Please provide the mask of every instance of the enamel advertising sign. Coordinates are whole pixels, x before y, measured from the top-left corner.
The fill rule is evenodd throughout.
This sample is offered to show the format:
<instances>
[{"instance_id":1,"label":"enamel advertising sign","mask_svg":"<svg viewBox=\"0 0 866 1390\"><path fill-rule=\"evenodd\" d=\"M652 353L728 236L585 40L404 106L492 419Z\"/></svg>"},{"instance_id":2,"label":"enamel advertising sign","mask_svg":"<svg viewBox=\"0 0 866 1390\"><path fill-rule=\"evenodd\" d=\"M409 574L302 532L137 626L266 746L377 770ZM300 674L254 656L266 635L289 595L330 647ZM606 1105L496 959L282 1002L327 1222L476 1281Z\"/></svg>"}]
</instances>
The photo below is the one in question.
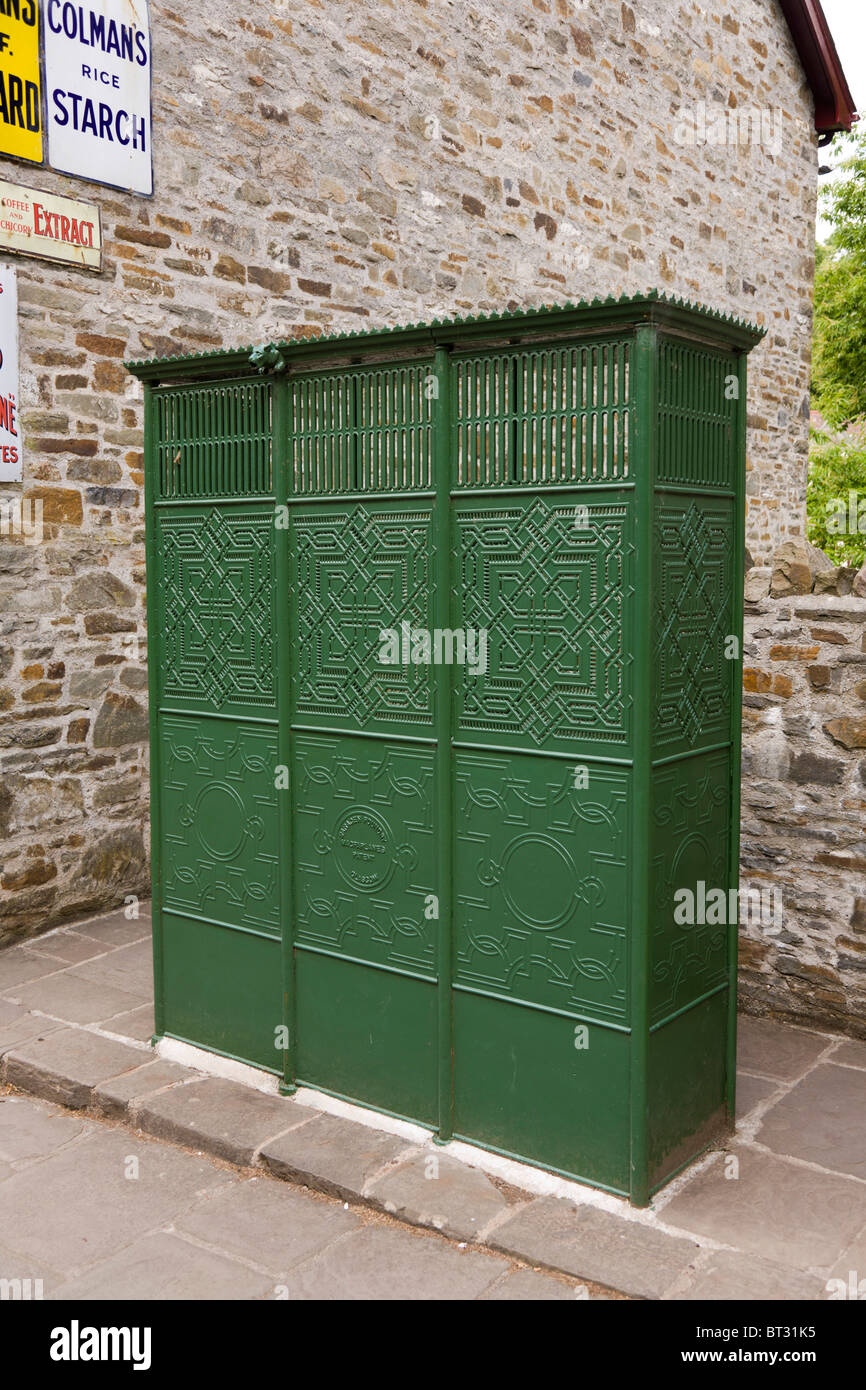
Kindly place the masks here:
<instances>
[{"instance_id":1,"label":"enamel advertising sign","mask_svg":"<svg viewBox=\"0 0 866 1390\"><path fill-rule=\"evenodd\" d=\"M152 194L151 107L151 43L146 0L43 0L48 161L54 169L140 194Z\"/></svg>"},{"instance_id":2,"label":"enamel advertising sign","mask_svg":"<svg viewBox=\"0 0 866 1390\"><path fill-rule=\"evenodd\" d=\"M0 264L0 482L20 481L22 477L22 460L18 421L18 316L16 271L7 265Z\"/></svg>"},{"instance_id":3,"label":"enamel advertising sign","mask_svg":"<svg viewBox=\"0 0 866 1390\"><path fill-rule=\"evenodd\" d=\"M62 262L97 271L102 268L102 241L99 209L95 205L33 189L23 187L0 180L0 251L8 251Z\"/></svg>"},{"instance_id":4,"label":"enamel advertising sign","mask_svg":"<svg viewBox=\"0 0 866 1390\"><path fill-rule=\"evenodd\" d=\"M0 0L0 154L39 164L43 163L42 106L39 44L39 15L36 0Z\"/></svg>"}]
</instances>

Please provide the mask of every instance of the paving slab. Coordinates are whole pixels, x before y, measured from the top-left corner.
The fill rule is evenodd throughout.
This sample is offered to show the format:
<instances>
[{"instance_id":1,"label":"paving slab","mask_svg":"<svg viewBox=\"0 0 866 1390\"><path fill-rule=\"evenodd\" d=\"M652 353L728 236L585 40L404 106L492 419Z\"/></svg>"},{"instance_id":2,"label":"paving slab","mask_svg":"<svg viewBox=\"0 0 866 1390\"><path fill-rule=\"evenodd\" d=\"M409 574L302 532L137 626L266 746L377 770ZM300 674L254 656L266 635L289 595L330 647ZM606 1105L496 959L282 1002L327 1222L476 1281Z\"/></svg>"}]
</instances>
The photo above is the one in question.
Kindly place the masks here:
<instances>
[{"instance_id":1,"label":"paving slab","mask_svg":"<svg viewBox=\"0 0 866 1390\"><path fill-rule=\"evenodd\" d=\"M155 1031L154 1009L151 1002L126 1012L99 1020L99 1025L106 1031L122 1037L127 1037L132 1040L149 1043L153 1038Z\"/></svg>"},{"instance_id":2,"label":"paving slab","mask_svg":"<svg viewBox=\"0 0 866 1390\"><path fill-rule=\"evenodd\" d=\"M274 1281L269 1275L250 1269L222 1253L201 1248L172 1233L159 1232L135 1241L129 1248L90 1271L66 1282L46 1296L50 1299L128 1301L242 1300L259 1299L273 1293Z\"/></svg>"},{"instance_id":3,"label":"paving slab","mask_svg":"<svg viewBox=\"0 0 866 1390\"><path fill-rule=\"evenodd\" d=\"M199 1074L181 1065L159 1059L147 1061L133 1070L100 1083L93 1090L91 1104L94 1112L107 1118L122 1120L126 1118L128 1110L140 1104L142 1100L167 1087L196 1079Z\"/></svg>"},{"instance_id":4,"label":"paving slab","mask_svg":"<svg viewBox=\"0 0 866 1390\"><path fill-rule=\"evenodd\" d=\"M359 1228L360 1219L357 1213L324 1199L318 1199L265 1177L247 1180L210 1194L185 1214L176 1224L176 1230L265 1268L277 1278L339 1237Z\"/></svg>"},{"instance_id":5,"label":"paving slab","mask_svg":"<svg viewBox=\"0 0 866 1390\"><path fill-rule=\"evenodd\" d=\"M27 1295L26 1301L39 1301L49 1298L53 1290L57 1289L62 1282L62 1275L43 1262L37 1262L23 1256L18 1252L8 1249L5 1245L0 1245L0 1278L12 1281L21 1280L21 1296ZM17 1290L12 1296L16 1296Z\"/></svg>"},{"instance_id":6,"label":"paving slab","mask_svg":"<svg viewBox=\"0 0 866 1390\"><path fill-rule=\"evenodd\" d=\"M742 1016L738 1020L738 1067L750 1073L767 1076L780 1080L793 1081L802 1076L805 1072L829 1046L829 1040L821 1035L772 1020Z\"/></svg>"},{"instance_id":7,"label":"paving slab","mask_svg":"<svg viewBox=\"0 0 866 1390\"><path fill-rule=\"evenodd\" d=\"M113 1256L140 1237L176 1219L208 1190L238 1180L234 1174L204 1159L123 1131L96 1126L96 1131L63 1151L12 1175L0 1185L0 1227L5 1245L31 1260L45 1263L67 1275Z\"/></svg>"},{"instance_id":8,"label":"paving slab","mask_svg":"<svg viewBox=\"0 0 866 1390\"><path fill-rule=\"evenodd\" d=\"M410 1224L428 1226L458 1240L475 1241L482 1230L508 1210L508 1202L502 1193L485 1174L454 1159L425 1150L420 1152L408 1162L386 1172L365 1189L366 1194L387 1212Z\"/></svg>"},{"instance_id":9,"label":"paving slab","mask_svg":"<svg viewBox=\"0 0 866 1390\"><path fill-rule=\"evenodd\" d=\"M22 1043L58 1031L63 1025L52 1020L48 1020L22 1006L0 1000L0 1059L8 1051Z\"/></svg>"},{"instance_id":10,"label":"paving slab","mask_svg":"<svg viewBox=\"0 0 866 1390\"><path fill-rule=\"evenodd\" d=\"M744 1146L735 1146L730 1153L739 1160L739 1177L726 1178L726 1159L723 1154L699 1172L664 1206L661 1215L664 1222L783 1265L804 1270L831 1266L866 1223L866 1185L851 1178L823 1172Z\"/></svg>"},{"instance_id":11,"label":"paving slab","mask_svg":"<svg viewBox=\"0 0 866 1390\"><path fill-rule=\"evenodd\" d=\"M737 1079L736 1106L736 1117L738 1122L746 1119L757 1106L778 1090L780 1082L765 1077L753 1076L747 1073L739 1073Z\"/></svg>"},{"instance_id":12,"label":"paving slab","mask_svg":"<svg viewBox=\"0 0 866 1390\"><path fill-rule=\"evenodd\" d=\"M856 1289L858 1301L866 1299L866 1229L865 1227L839 1257L829 1273L828 1279L843 1281L846 1299L852 1299ZM832 1291L839 1300L842 1291L837 1288L827 1292L828 1299Z\"/></svg>"},{"instance_id":13,"label":"paving slab","mask_svg":"<svg viewBox=\"0 0 866 1390\"><path fill-rule=\"evenodd\" d=\"M18 988L32 981L41 979L55 971L63 970L65 962L58 958L54 959L19 946L0 950L0 995L9 995L14 992L18 997Z\"/></svg>"},{"instance_id":14,"label":"paving slab","mask_svg":"<svg viewBox=\"0 0 866 1390\"><path fill-rule=\"evenodd\" d=\"M137 920L128 920L122 911L97 919L77 924L76 929L80 934L108 945L125 945L149 937L151 933L151 923L150 914L143 911Z\"/></svg>"},{"instance_id":15,"label":"paving slab","mask_svg":"<svg viewBox=\"0 0 866 1390\"><path fill-rule=\"evenodd\" d=\"M583 1296L580 1287L568 1284L551 1276L528 1270L516 1270L479 1297L481 1301L575 1301Z\"/></svg>"},{"instance_id":16,"label":"paving slab","mask_svg":"<svg viewBox=\"0 0 866 1390\"><path fill-rule=\"evenodd\" d=\"M134 989L125 990L75 977L66 969L42 979L15 987L14 996L24 1007L33 1008L66 1022L84 1025L93 1024L118 1013L125 1012L146 1002Z\"/></svg>"},{"instance_id":17,"label":"paving slab","mask_svg":"<svg viewBox=\"0 0 866 1390\"><path fill-rule=\"evenodd\" d=\"M0 1098L0 1158L18 1167L58 1151L77 1139L94 1131L95 1125L82 1116L61 1110L28 1096L8 1095Z\"/></svg>"},{"instance_id":18,"label":"paving slab","mask_svg":"<svg viewBox=\"0 0 866 1390\"><path fill-rule=\"evenodd\" d=\"M539 1198L522 1208L489 1235L488 1242L494 1249L518 1255L527 1261L567 1272L572 1275L641 1298L659 1298L694 1261L699 1251L698 1243L591 1206L576 1206L565 1199Z\"/></svg>"},{"instance_id":19,"label":"paving slab","mask_svg":"<svg viewBox=\"0 0 866 1390\"><path fill-rule=\"evenodd\" d=\"M357 1201L366 1191L367 1186L383 1167L403 1156L411 1157L417 1150L404 1139L335 1116L306 1111L315 1116L306 1126L282 1135L263 1146L260 1156L262 1163L278 1177L303 1184L349 1201Z\"/></svg>"},{"instance_id":20,"label":"paving slab","mask_svg":"<svg viewBox=\"0 0 866 1390\"><path fill-rule=\"evenodd\" d=\"M367 1227L332 1244L325 1252L289 1274L282 1282L289 1300L368 1301L433 1301L477 1298L508 1268L507 1263L497 1257L473 1251L461 1252L443 1240L420 1233L415 1234L382 1227Z\"/></svg>"},{"instance_id":21,"label":"paving slab","mask_svg":"<svg viewBox=\"0 0 866 1390\"><path fill-rule=\"evenodd\" d=\"M831 1059L833 1063L862 1069L866 1069L866 1042L853 1040L845 1043L833 1053Z\"/></svg>"},{"instance_id":22,"label":"paving slab","mask_svg":"<svg viewBox=\"0 0 866 1390\"><path fill-rule=\"evenodd\" d=\"M44 938L37 938L29 948L33 953L58 959L68 964L75 964L103 954L106 949L106 945L68 929L53 932Z\"/></svg>"},{"instance_id":23,"label":"paving slab","mask_svg":"<svg viewBox=\"0 0 866 1390\"><path fill-rule=\"evenodd\" d=\"M145 1003L153 997L153 963L150 939L130 945L113 948L108 953L77 965L68 971L71 976L133 992L141 996Z\"/></svg>"},{"instance_id":24,"label":"paving slab","mask_svg":"<svg viewBox=\"0 0 866 1390\"><path fill-rule=\"evenodd\" d=\"M58 1030L45 1037L22 1044L6 1054L3 1063L3 1073L7 1083L29 1093L74 1109L84 1109L89 1106L94 1087L104 1081L141 1066L144 1054L139 1050L82 1029L71 1028Z\"/></svg>"},{"instance_id":25,"label":"paving slab","mask_svg":"<svg viewBox=\"0 0 866 1390\"><path fill-rule=\"evenodd\" d=\"M866 1077L857 1069L823 1063L800 1081L766 1113L755 1135L756 1141L777 1153L798 1157L836 1172L866 1179Z\"/></svg>"},{"instance_id":26,"label":"paving slab","mask_svg":"<svg viewBox=\"0 0 866 1390\"><path fill-rule=\"evenodd\" d=\"M674 1299L686 1301L813 1301L824 1297L824 1280L780 1264L736 1251L715 1250L702 1253L689 1285L684 1291L678 1288Z\"/></svg>"},{"instance_id":27,"label":"paving slab","mask_svg":"<svg viewBox=\"0 0 866 1390\"><path fill-rule=\"evenodd\" d=\"M130 1111L135 1124L147 1133L201 1150L242 1166L252 1165L261 1146L283 1132L312 1122L311 1111L288 1098L257 1091L233 1081L208 1077L143 1100Z\"/></svg>"}]
</instances>

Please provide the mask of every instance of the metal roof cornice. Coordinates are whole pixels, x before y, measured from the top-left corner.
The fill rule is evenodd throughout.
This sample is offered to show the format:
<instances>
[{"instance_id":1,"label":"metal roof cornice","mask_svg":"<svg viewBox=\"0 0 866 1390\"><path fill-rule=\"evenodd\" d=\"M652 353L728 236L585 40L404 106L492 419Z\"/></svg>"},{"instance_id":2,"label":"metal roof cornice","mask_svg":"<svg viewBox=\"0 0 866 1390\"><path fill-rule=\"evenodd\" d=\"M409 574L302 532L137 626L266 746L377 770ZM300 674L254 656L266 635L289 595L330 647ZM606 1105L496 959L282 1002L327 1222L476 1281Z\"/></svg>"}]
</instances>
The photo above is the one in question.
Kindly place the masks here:
<instances>
[{"instance_id":1,"label":"metal roof cornice","mask_svg":"<svg viewBox=\"0 0 866 1390\"><path fill-rule=\"evenodd\" d=\"M132 374L148 383L256 372L258 358L271 356L272 364L258 369L262 371L286 371L322 356L367 356L378 352L440 345L457 346L503 337L517 341L539 333L593 330L653 322L667 328L686 327L736 349L750 349L764 336L765 330L732 315L652 290L644 294L519 309L500 314L474 314L370 330L353 330L197 354L129 361L125 364Z\"/></svg>"}]
</instances>

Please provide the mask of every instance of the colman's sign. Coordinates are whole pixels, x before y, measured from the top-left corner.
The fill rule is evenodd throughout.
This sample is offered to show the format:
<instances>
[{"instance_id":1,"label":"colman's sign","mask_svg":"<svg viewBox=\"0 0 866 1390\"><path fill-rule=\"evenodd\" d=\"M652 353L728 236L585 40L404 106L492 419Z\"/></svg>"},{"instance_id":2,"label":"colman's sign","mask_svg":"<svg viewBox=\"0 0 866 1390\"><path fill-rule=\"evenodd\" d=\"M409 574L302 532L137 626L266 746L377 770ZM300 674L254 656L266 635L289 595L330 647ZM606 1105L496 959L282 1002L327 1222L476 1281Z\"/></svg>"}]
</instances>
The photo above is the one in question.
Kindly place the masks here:
<instances>
[{"instance_id":1,"label":"colman's sign","mask_svg":"<svg viewBox=\"0 0 866 1390\"><path fill-rule=\"evenodd\" d=\"M140 194L152 194L151 111L151 40L146 0L0 0L0 154L43 164L47 137L47 163L59 171Z\"/></svg>"}]
</instances>

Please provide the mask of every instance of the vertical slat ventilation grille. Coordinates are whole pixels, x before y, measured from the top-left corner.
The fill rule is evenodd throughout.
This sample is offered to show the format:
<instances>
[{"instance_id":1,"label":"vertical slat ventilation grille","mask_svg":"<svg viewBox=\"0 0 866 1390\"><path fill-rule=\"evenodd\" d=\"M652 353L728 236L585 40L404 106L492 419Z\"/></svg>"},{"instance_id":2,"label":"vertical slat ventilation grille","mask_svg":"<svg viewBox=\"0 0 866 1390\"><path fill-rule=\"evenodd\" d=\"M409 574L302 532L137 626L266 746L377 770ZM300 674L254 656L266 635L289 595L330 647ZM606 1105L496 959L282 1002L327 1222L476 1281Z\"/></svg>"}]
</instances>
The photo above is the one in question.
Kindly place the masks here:
<instances>
[{"instance_id":1,"label":"vertical slat ventilation grille","mask_svg":"<svg viewBox=\"0 0 866 1390\"><path fill-rule=\"evenodd\" d=\"M159 499L223 498L266 495L272 492L271 387L266 380L158 390L154 392L156 487Z\"/></svg>"},{"instance_id":2,"label":"vertical slat ventilation grille","mask_svg":"<svg viewBox=\"0 0 866 1390\"><path fill-rule=\"evenodd\" d=\"M430 364L422 362L294 376L290 381L292 433L290 444L294 493L302 495L318 495L425 490L432 486L432 392L434 381Z\"/></svg>"},{"instance_id":3,"label":"vertical slat ventilation grille","mask_svg":"<svg viewBox=\"0 0 866 1390\"><path fill-rule=\"evenodd\" d=\"M628 341L516 351L461 359L454 363L454 392L457 487L466 488L576 484L580 486L629 479L630 388L630 358Z\"/></svg>"},{"instance_id":4,"label":"vertical slat ventilation grille","mask_svg":"<svg viewBox=\"0 0 866 1390\"><path fill-rule=\"evenodd\" d=\"M665 340L659 352L659 430L658 481L686 487L733 489L736 453L738 394L738 366L736 357L703 350Z\"/></svg>"}]
</instances>

